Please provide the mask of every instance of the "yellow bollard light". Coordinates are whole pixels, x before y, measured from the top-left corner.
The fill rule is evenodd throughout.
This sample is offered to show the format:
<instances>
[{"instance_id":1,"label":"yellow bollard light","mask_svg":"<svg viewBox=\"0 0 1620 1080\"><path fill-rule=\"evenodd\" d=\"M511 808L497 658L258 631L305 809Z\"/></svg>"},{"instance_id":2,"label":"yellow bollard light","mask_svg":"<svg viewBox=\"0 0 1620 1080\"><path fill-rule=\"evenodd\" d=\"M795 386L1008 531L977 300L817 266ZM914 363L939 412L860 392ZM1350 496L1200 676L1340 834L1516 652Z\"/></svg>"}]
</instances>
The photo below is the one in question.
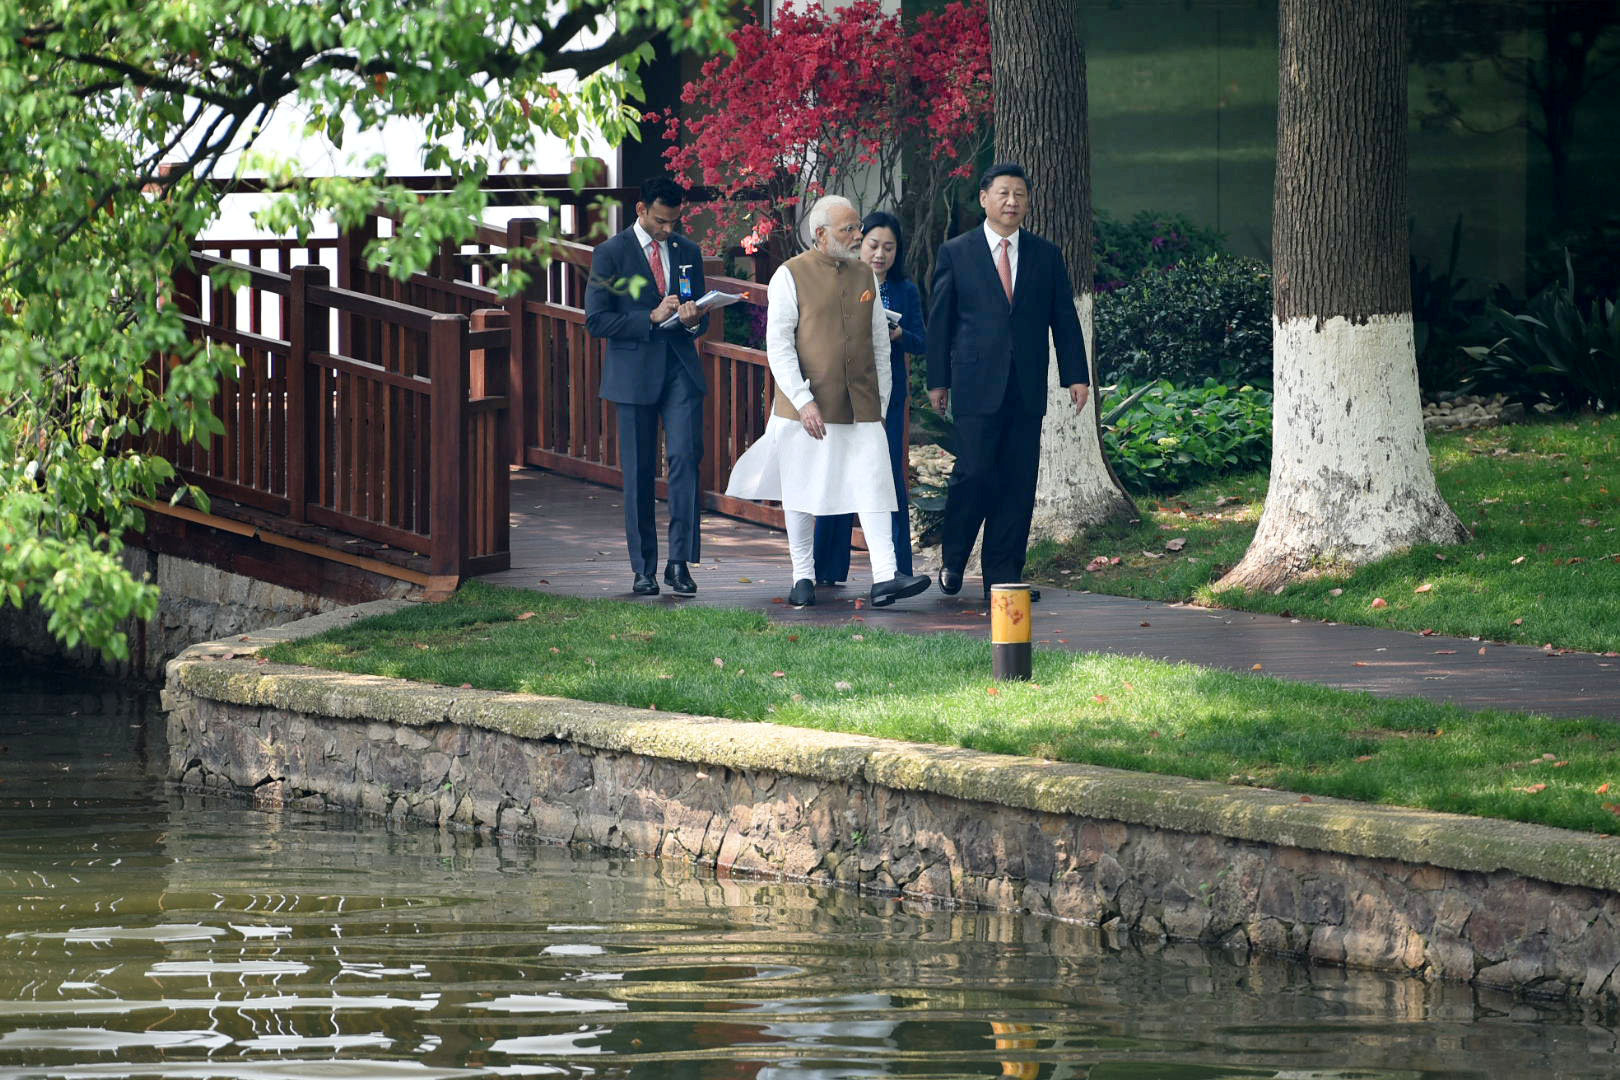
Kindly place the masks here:
<instances>
[{"instance_id":1,"label":"yellow bollard light","mask_svg":"<svg viewBox=\"0 0 1620 1080\"><path fill-rule=\"evenodd\" d=\"M991 588L991 637L993 649L993 675L998 680L1030 680L1032 672L1032 609L1029 585L1024 583L995 584Z\"/></svg>"}]
</instances>

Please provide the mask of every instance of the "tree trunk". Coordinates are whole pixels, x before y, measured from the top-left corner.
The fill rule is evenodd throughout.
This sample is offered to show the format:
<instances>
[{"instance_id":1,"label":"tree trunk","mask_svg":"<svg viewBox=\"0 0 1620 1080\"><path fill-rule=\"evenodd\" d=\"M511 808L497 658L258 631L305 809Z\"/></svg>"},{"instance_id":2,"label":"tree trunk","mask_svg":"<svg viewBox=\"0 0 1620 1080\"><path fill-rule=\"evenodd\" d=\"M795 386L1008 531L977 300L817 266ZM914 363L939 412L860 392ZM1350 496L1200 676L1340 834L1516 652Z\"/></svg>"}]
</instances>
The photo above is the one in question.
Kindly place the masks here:
<instances>
[{"instance_id":1,"label":"tree trunk","mask_svg":"<svg viewBox=\"0 0 1620 1080\"><path fill-rule=\"evenodd\" d=\"M1075 299L1089 358L1093 357L1093 249L1084 46L1077 5L1070 0L991 0L989 7L996 160L1021 162L1030 176L1032 208L1026 226L1059 246L1078 294ZM1049 401L1042 434L1041 459L1031 537L1064 540L1084 528L1121 516L1135 516L1136 509L1103 457L1095 392L1083 413L1075 413L1067 389L1058 385L1055 360L1049 364ZM1095 363L1089 380L1095 390Z\"/></svg>"},{"instance_id":2,"label":"tree trunk","mask_svg":"<svg viewBox=\"0 0 1620 1080\"><path fill-rule=\"evenodd\" d=\"M1218 585L1270 589L1322 568L1366 563L1415 544L1461 542L1468 534L1437 491L1426 446L1415 362L1408 262L1406 182L1407 46L1405 0L1282 0L1278 143L1274 225L1274 431L1269 493L1257 533L1243 559Z\"/></svg>"}]
</instances>

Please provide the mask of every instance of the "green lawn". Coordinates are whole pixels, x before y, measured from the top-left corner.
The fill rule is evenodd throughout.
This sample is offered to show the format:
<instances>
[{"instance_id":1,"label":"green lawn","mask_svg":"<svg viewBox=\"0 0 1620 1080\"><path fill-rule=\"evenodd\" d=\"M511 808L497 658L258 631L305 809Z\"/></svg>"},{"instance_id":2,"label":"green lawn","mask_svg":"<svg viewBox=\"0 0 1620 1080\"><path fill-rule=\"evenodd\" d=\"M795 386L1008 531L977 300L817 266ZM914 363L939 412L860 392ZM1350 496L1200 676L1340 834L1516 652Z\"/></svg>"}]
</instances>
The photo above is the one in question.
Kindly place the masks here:
<instances>
[{"instance_id":1,"label":"green lawn","mask_svg":"<svg viewBox=\"0 0 1620 1080\"><path fill-rule=\"evenodd\" d=\"M1351 573L1329 575L1288 587L1280 594L1215 592L1210 585L1243 555L1260 515L1266 474L1243 475L1168 497L1140 496L1141 522L1096 530L1065 546L1038 546L1026 574L1033 580L1099 592L1171 601L1185 601L1373 626L1602 652L1620 651L1620 514L1614 492L1620 492L1620 416L1530 423L1431 438L1431 451L1441 492L1474 534L1470 543L1448 547L1422 546ZM1098 555L1110 560L1106 569L1086 570ZM1176 538L1186 541L1180 552L1167 549Z\"/></svg>"},{"instance_id":2,"label":"green lawn","mask_svg":"<svg viewBox=\"0 0 1620 1080\"><path fill-rule=\"evenodd\" d=\"M783 627L751 612L563 598L472 583L446 604L422 605L268 651L269 659L460 686L520 691L749 720L759 720L1402 805L1620 834L1620 726L1600 721L1553 720L1499 712L1475 713L1423 701L1392 700L1273 679L1142 660L1037 649L1031 684L993 683L987 642L961 635L907 636L854 624L841 628Z\"/></svg>"}]
</instances>

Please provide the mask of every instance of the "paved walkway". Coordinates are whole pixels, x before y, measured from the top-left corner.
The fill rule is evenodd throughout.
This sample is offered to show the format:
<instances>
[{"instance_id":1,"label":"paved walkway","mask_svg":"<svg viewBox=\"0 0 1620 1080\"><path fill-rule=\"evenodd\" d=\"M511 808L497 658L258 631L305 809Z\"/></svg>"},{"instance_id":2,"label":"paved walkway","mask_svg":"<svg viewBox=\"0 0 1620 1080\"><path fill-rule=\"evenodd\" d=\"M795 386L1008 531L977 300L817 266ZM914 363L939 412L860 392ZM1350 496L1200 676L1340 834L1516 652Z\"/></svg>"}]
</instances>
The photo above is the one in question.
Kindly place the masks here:
<instances>
[{"instance_id":1,"label":"paved walkway","mask_svg":"<svg viewBox=\"0 0 1620 1080\"><path fill-rule=\"evenodd\" d=\"M1388 696L1419 697L1471 707L1499 707L1558 716L1596 716L1620 720L1620 660L1587 653L1547 653L1540 649L1139 600L1043 587L1043 601L1035 607L1036 647L1128 654L1247 672L1257 664L1268 675ZM667 590L643 603L692 603L760 610L779 622L843 624L858 616L870 625L905 632L949 632L988 635L978 579L970 578L961 595L948 598L934 589L886 609L854 608L865 587L819 590L817 606L797 610L778 602L791 586L784 534L708 513L703 522L703 562L692 570L700 592L696 598L678 601ZM530 469L512 473L513 567L483 580L568 595L634 599L625 549L621 492ZM857 554L854 572L864 581L865 559Z\"/></svg>"}]
</instances>

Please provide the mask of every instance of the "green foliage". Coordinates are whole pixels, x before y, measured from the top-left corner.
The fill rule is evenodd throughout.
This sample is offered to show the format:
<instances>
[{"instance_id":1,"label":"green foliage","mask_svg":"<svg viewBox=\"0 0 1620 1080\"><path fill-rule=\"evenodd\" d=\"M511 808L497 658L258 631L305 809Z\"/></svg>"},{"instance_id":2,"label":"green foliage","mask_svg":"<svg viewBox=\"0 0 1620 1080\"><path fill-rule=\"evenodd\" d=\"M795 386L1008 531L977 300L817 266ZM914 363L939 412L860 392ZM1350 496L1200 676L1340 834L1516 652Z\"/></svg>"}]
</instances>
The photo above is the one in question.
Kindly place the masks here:
<instances>
[{"instance_id":1,"label":"green foliage","mask_svg":"<svg viewBox=\"0 0 1620 1080\"><path fill-rule=\"evenodd\" d=\"M536 0L445 0L380 4L364 0L211 0L133 4L125 0L11 0L0 9L0 602L39 601L58 637L124 655L119 619L154 612L155 589L133 579L118 559L123 536L143 523L133 500L157 498L174 477L169 464L143 451L151 437L171 431L195 440L222 430L209 404L235 358L188 344L168 284L188 264L188 241L218 217L221 192L200 178L216 175L225 156L247 147L244 161L284 191L261 223L305 235L321 212L348 224L380 205L405 215L402 226L367 255L400 276L422 268L442 241L461 241L485 206L478 182L492 163L527 168L542 137L563 137L573 144L592 126L615 138L633 132L636 115L624 103L656 33L667 32L674 48L708 47L723 31L723 8L707 0L585 0L562 7ZM264 123L275 109L299 109L336 154L350 137L396 120L420 127L422 168L446 170L461 181L454 191L429 201L382 181L380 159L364 180L308 180L288 161L273 160L251 148ZM161 387L143 372L159 356L168 363Z\"/></svg>"},{"instance_id":2,"label":"green foliage","mask_svg":"<svg viewBox=\"0 0 1620 1080\"><path fill-rule=\"evenodd\" d=\"M1462 219L1460 214L1453 225L1447 266L1439 271L1430 263L1419 264L1415 257L1409 256L1414 328L1414 342L1420 386L1426 398L1457 389L1466 379L1466 368L1464 351L1474 320L1482 306L1478 299L1466 300L1464 296L1471 283L1456 273L1460 249Z\"/></svg>"},{"instance_id":3,"label":"green foliage","mask_svg":"<svg viewBox=\"0 0 1620 1080\"><path fill-rule=\"evenodd\" d=\"M1127 222L1118 222L1104 212L1097 213L1094 221L1095 287L1098 292L1107 292L1130 283L1149 271L1162 270L1192 262L1198 262L1225 251L1224 238L1218 231L1197 226L1184 216L1160 214L1142 210Z\"/></svg>"},{"instance_id":4,"label":"green foliage","mask_svg":"<svg viewBox=\"0 0 1620 1080\"><path fill-rule=\"evenodd\" d=\"M1201 260L1141 277L1116 290L1097 294L1094 312L1097 369L1102 382L1168 379L1179 384L1196 383L1208 377L1228 384L1269 383L1271 369L1272 275L1265 263L1235 256L1211 255Z\"/></svg>"},{"instance_id":5,"label":"green foliage","mask_svg":"<svg viewBox=\"0 0 1620 1080\"><path fill-rule=\"evenodd\" d=\"M781 625L755 612L561 597L472 583L444 604L421 605L268 650L272 660L435 682L863 734L919 742L1544 823L1609 833L1620 832L1620 821L1592 791L1620 770L1620 731L1604 720L1552 720L1499 712L1475 712L1422 700L1391 700L1288 681L1127 657L1078 653L1037 643L1031 683L991 683L989 647L977 633L899 634L868 626ZM1537 781L1548 785L1532 797L1523 790Z\"/></svg>"},{"instance_id":6,"label":"green foliage","mask_svg":"<svg viewBox=\"0 0 1620 1080\"><path fill-rule=\"evenodd\" d=\"M1527 303L1525 311L1515 315L1494 302L1488 304L1482 332L1502 335L1494 344L1469 346L1462 350L1475 362L1469 378L1472 386L1486 392L1503 393L1527 404L1546 402L1566 411L1597 410L1612 411L1620 406L1620 310L1613 299L1594 299L1585 314L1578 305L1574 271L1568 262L1566 283L1550 286Z\"/></svg>"},{"instance_id":7,"label":"green foliage","mask_svg":"<svg viewBox=\"0 0 1620 1080\"><path fill-rule=\"evenodd\" d=\"M1178 389L1166 380L1150 385L1103 429L1103 440L1108 459L1125 488L1134 492L1164 491L1199 483L1227 474L1264 466L1270 458L1272 394L1248 385L1235 389L1210 379L1198 387ZM1124 386L1115 393L1129 394Z\"/></svg>"}]
</instances>

